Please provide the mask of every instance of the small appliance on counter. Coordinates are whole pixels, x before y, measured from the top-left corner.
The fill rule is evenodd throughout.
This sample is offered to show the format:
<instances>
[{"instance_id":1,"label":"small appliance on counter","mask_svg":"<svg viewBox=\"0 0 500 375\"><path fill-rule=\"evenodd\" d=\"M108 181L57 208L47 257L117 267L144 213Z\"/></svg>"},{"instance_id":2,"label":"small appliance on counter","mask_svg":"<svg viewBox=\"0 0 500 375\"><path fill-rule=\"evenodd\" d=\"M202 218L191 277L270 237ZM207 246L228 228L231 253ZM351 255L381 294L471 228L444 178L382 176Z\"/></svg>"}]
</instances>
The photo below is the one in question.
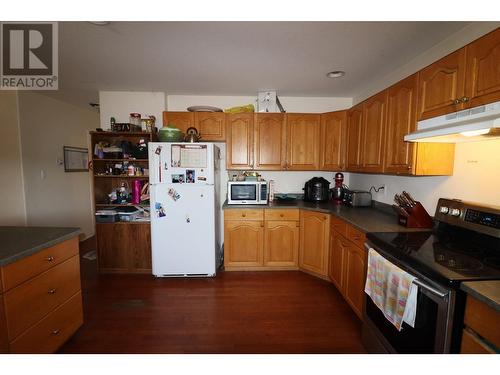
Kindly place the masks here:
<instances>
[{"instance_id":1,"label":"small appliance on counter","mask_svg":"<svg viewBox=\"0 0 500 375\"><path fill-rule=\"evenodd\" d=\"M330 190L329 188L330 182L322 177L314 177L305 183L304 192L304 200L311 202L324 202L330 200Z\"/></svg>"},{"instance_id":2,"label":"small appliance on counter","mask_svg":"<svg viewBox=\"0 0 500 375\"><path fill-rule=\"evenodd\" d=\"M337 204L341 204L343 201L344 191L344 187L343 183L344 179L344 175L339 172L335 174L335 184L334 188L330 189L332 190L332 198L333 202Z\"/></svg>"},{"instance_id":3,"label":"small appliance on counter","mask_svg":"<svg viewBox=\"0 0 500 375\"><path fill-rule=\"evenodd\" d=\"M259 204L264 205L268 203L268 181L244 180L246 181L228 181L227 192L228 195L227 200L228 204L239 204L250 205Z\"/></svg>"},{"instance_id":4,"label":"small appliance on counter","mask_svg":"<svg viewBox=\"0 0 500 375\"><path fill-rule=\"evenodd\" d=\"M343 189L343 203L349 206L354 207L366 207L371 206L372 198L371 193L367 191L357 190Z\"/></svg>"}]
</instances>

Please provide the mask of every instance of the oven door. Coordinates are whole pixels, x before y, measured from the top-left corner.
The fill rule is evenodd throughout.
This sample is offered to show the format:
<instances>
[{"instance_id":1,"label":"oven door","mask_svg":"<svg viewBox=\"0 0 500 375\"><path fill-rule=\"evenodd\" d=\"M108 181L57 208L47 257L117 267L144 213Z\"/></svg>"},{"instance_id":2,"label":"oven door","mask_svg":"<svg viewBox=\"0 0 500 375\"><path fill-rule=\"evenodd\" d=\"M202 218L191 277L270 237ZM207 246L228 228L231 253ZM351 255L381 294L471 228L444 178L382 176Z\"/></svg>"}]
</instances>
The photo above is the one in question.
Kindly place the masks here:
<instances>
[{"instance_id":1,"label":"oven door","mask_svg":"<svg viewBox=\"0 0 500 375\"><path fill-rule=\"evenodd\" d=\"M451 348L453 307L454 307L455 293L452 289L447 289L427 279L418 273L402 264L398 263L392 258L376 247L367 242L366 247L372 247L388 260L417 278L415 282L418 286L417 307L414 328L403 322L401 331L397 330L395 326L387 320L381 310L374 304L369 296L365 294L365 300L363 338L365 345L370 352L387 353L449 353Z\"/></svg>"}]
</instances>

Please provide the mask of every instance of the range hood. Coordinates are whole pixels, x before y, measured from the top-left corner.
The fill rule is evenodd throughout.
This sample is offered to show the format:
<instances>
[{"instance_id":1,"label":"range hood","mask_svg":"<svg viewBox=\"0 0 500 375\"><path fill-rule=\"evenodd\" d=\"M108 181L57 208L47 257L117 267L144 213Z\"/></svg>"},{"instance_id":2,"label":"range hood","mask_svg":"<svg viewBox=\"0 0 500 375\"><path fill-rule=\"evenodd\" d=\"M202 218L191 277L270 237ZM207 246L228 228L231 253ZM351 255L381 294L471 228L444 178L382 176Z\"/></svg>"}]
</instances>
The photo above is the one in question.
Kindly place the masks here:
<instances>
[{"instance_id":1,"label":"range hood","mask_svg":"<svg viewBox=\"0 0 500 375\"><path fill-rule=\"evenodd\" d=\"M450 143L495 139L500 138L500 101L493 103L484 105L429 119L417 122L417 131L408 134L404 138L405 141L418 142L427 142Z\"/></svg>"}]
</instances>

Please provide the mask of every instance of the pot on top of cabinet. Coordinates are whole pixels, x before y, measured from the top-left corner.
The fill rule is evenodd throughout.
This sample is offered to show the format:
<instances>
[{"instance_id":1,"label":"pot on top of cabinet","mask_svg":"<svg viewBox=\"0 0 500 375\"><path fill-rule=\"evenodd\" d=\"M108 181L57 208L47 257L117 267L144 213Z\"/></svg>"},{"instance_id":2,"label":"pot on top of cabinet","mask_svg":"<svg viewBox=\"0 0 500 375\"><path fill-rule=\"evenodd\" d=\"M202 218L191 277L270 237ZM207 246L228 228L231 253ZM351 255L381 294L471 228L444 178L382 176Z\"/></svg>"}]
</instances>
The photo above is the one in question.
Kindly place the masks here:
<instances>
[{"instance_id":1,"label":"pot on top of cabinet","mask_svg":"<svg viewBox=\"0 0 500 375\"><path fill-rule=\"evenodd\" d=\"M304 200L314 202L322 202L330 200L330 192L329 188L330 182L322 177L314 177L305 183L304 192Z\"/></svg>"}]
</instances>

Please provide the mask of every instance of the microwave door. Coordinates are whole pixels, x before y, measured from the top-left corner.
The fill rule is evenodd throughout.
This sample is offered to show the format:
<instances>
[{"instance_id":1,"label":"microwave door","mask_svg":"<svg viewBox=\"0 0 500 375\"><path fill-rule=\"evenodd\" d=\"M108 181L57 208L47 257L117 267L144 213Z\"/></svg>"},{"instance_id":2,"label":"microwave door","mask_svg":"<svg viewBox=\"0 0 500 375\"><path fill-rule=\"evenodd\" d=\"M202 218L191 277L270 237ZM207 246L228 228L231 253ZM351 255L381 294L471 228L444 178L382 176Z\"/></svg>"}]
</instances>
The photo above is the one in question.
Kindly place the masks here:
<instances>
[{"instance_id":1,"label":"microwave door","mask_svg":"<svg viewBox=\"0 0 500 375\"><path fill-rule=\"evenodd\" d=\"M257 185L253 184L238 184L230 186L230 196L232 201L257 202L258 198L257 189Z\"/></svg>"}]
</instances>

